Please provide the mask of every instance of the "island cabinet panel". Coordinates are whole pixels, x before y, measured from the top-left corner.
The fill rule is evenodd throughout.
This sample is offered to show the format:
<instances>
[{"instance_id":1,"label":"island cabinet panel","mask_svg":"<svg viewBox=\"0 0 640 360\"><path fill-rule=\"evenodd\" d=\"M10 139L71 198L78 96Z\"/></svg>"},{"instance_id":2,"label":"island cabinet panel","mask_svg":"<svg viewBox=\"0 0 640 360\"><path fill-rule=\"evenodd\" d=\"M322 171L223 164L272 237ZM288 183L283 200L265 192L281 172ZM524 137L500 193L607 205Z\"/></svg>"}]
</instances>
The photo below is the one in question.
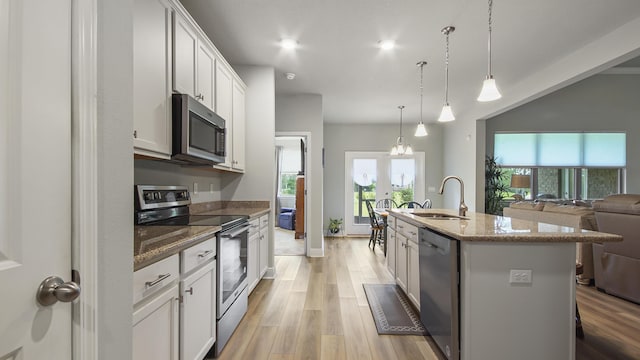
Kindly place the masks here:
<instances>
[{"instance_id":1,"label":"island cabinet panel","mask_svg":"<svg viewBox=\"0 0 640 360\"><path fill-rule=\"evenodd\" d=\"M410 240L407 243L407 295L417 309L420 310L420 279L419 256L419 249L418 244Z\"/></svg>"},{"instance_id":2,"label":"island cabinet panel","mask_svg":"<svg viewBox=\"0 0 640 360\"><path fill-rule=\"evenodd\" d=\"M396 283L403 291L407 292L407 284L408 280L407 275L407 258L408 250L407 246L408 241L406 237L400 232L396 230L396 268L395 275Z\"/></svg>"},{"instance_id":3,"label":"island cabinet panel","mask_svg":"<svg viewBox=\"0 0 640 360\"><path fill-rule=\"evenodd\" d=\"M173 11L169 3L163 0L135 0L134 4L133 25L133 115L134 122L133 137L134 153L164 159L169 159L172 151L171 108L171 73L172 69L171 48L172 37L171 20Z\"/></svg>"},{"instance_id":4,"label":"island cabinet panel","mask_svg":"<svg viewBox=\"0 0 640 360\"><path fill-rule=\"evenodd\" d=\"M461 358L470 359L575 359L575 242L506 243L502 242L470 242L462 241L460 259ZM510 279L510 270L531 270L531 283L513 283Z\"/></svg>"}]
</instances>

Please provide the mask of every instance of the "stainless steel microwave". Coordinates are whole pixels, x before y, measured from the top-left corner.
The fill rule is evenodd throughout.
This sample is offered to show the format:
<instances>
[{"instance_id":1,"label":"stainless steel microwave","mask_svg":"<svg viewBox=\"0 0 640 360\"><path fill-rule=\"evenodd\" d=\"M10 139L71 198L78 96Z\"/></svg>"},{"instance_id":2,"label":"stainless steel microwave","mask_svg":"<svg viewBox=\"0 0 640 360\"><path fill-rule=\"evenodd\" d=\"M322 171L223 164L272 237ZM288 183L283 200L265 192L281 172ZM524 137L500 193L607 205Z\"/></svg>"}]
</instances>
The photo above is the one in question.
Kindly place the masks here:
<instances>
[{"instance_id":1,"label":"stainless steel microwave","mask_svg":"<svg viewBox=\"0 0 640 360\"><path fill-rule=\"evenodd\" d=\"M187 164L209 165L225 162L225 145L226 139L225 120L194 98L186 94L172 94L173 127L172 158L175 162Z\"/></svg>"}]
</instances>

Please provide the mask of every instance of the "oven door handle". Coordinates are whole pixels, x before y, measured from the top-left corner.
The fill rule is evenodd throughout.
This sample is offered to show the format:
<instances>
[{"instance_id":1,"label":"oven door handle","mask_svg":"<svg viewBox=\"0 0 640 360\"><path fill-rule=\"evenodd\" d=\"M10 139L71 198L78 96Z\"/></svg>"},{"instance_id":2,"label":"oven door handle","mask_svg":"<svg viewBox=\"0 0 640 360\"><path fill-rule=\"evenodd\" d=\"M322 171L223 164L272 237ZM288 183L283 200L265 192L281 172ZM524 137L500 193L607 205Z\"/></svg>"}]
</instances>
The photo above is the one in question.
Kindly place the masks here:
<instances>
[{"instance_id":1,"label":"oven door handle","mask_svg":"<svg viewBox=\"0 0 640 360\"><path fill-rule=\"evenodd\" d=\"M237 230L235 229L232 231L228 231L221 234L221 237L226 238L234 238L238 236L240 234L247 231L249 229L250 225L249 223L239 226Z\"/></svg>"}]
</instances>

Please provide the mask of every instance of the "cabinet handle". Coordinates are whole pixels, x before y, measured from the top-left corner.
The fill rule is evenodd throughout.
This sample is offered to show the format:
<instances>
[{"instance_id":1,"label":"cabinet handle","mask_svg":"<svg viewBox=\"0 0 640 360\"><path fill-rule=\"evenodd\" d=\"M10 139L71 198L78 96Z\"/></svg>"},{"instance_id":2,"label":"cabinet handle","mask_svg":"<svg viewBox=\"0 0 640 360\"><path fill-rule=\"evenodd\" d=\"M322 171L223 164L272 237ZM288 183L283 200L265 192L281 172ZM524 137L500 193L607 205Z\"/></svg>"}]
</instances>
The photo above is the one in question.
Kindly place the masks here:
<instances>
[{"instance_id":1,"label":"cabinet handle","mask_svg":"<svg viewBox=\"0 0 640 360\"><path fill-rule=\"evenodd\" d=\"M165 274L159 275L157 279L153 281L149 281L145 282L145 287L148 288L152 287L158 284L164 280L171 276L171 275L172 274L169 273Z\"/></svg>"},{"instance_id":2,"label":"cabinet handle","mask_svg":"<svg viewBox=\"0 0 640 360\"><path fill-rule=\"evenodd\" d=\"M185 293L190 293L188 294L193 295L193 288L191 287L187 290L185 290Z\"/></svg>"},{"instance_id":3,"label":"cabinet handle","mask_svg":"<svg viewBox=\"0 0 640 360\"><path fill-rule=\"evenodd\" d=\"M137 138L137 130L134 130L133 135L134 138Z\"/></svg>"},{"instance_id":4,"label":"cabinet handle","mask_svg":"<svg viewBox=\"0 0 640 360\"><path fill-rule=\"evenodd\" d=\"M204 258L206 257L214 251L211 250L207 250L197 255L198 258Z\"/></svg>"}]
</instances>

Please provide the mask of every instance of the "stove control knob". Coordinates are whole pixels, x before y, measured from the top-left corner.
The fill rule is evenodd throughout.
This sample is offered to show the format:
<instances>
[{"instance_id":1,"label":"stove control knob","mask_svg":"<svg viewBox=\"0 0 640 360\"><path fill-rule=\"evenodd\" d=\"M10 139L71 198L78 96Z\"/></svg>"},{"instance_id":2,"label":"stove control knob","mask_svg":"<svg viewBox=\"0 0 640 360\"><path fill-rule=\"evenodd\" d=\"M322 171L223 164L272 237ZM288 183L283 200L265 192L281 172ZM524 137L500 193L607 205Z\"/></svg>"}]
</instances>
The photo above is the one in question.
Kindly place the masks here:
<instances>
[{"instance_id":1,"label":"stove control knob","mask_svg":"<svg viewBox=\"0 0 640 360\"><path fill-rule=\"evenodd\" d=\"M147 200L153 200L154 196L153 193L147 192L145 192L144 195L144 199Z\"/></svg>"},{"instance_id":2,"label":"stove control knob","mask_svg":"<svg viewBox=\"0 0 640 360\"><path fill-rule=\"evenodd\" d=\"M155 195L155 199L160 200L161 198L162 197L160 192L156 192Z\"/></svg>"}]
</instances>

